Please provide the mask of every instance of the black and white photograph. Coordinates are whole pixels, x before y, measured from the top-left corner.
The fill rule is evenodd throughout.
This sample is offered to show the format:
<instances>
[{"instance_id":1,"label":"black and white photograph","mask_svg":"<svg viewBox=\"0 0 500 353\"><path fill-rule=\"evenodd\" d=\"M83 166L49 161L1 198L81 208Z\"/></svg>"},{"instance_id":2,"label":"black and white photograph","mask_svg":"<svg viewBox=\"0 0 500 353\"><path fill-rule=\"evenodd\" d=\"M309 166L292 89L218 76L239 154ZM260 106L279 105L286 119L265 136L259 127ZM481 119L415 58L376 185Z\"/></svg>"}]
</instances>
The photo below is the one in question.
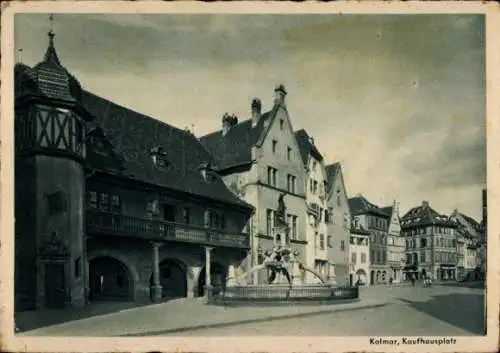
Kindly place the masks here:
<instances>
[{"instance_id":1,"label":"black and white photograph","mask_svg":"<svg viewBox=\"0 0 500 353\"><path fill-rule=\"evenodd\" d=\"M488 66L493 21L487 5L422 12L407 6L404 10L371 11L353 6L340 13L332 4L323 11L293 11L285 3L270 11L264 3L222 7L211 4L159 7L155 12L137 2L103 2L110 6L92 7L64 1L60 5L18 3L2 12L2 105L2 295L11 304L2 312L4 349L32 351L87 351L86 339L92 340L93 350L133 350L132 342L141 342L141 351L191 350L205 342L210 349L254 350L379 351L495 351L498 340L498 241L495 200L496 151L490 149L500 132L489 94L500 84ZM266 348L266 339L273 340L274 348Z\"/></svg>"}]
</instances>

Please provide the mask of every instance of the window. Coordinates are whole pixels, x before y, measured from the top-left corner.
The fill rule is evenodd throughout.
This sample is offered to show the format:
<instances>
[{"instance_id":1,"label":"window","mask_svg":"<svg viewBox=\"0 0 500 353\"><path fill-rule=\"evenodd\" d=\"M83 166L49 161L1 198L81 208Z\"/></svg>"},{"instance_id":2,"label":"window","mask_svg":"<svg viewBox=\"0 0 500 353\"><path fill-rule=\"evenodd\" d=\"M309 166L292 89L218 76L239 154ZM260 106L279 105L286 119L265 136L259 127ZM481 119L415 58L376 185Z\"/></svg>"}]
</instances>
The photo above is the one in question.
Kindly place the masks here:
<instances>
[{"instance_id":1,"label":"window","mask_svg":"<svg viewBox=\"0 0 500 353\"><path fill-rule=\"evenodd\" d=\"M90 191L89 194L89 207L92 209L97 209L98 207L98 201L97 192L93 191Z\"/></svg>"},{"instance_id":2,"label":"window","mask_svg":"<svg viewBox=\"0 0 500 353\"><path fill-rule=\"evenodd\" d=\"M284 120L282 119L280 119L280 129L283 130L284 126Z\"/></svg>"},{"instance_id":3,"label":"window","mask_svg":"<svg viewBox=\"0 0 500 353\"><path fill-rule=\"evenodd\" d=\"M79 278L81 275L81 257L79 257L75 260L74 265L74 274L75 278Z\"/></svg>"},{"instance_id":4,"label":"window","mask_svg":"<svg viewBox=\"0 0 500 353\"><path fill-rule=\"evenodd\" d=\"M298 236L297 229L297 217L298 216L294 215L292 217L292 225L291 229L292 235L292 239L297 239L297 234Z\"/></svg>"},{"instance_id":5,"label":"window","mask_svg":"<svg viewBox=\"0 0 500 353\"><path fill-rule=\"evenodd\" d=\"M319 247L319 233L317 232L315 232L315 248L318 249Z\"/></svg>"},{"instance_id":6,"label":"window","mask_svg":"<svg viewBox=\"0 0 500 353\"><path fill-rule=\"evenodd\" d=\"M276 139L275 141L274 139L272 142L272 152L275 153L276 153L277 143Z\"/></svg>"},{"instance_id":7,"label":"window","mask_svg":"<svg viewBox=\"0 0 500 353\"><path fill-rule=\"evenodd\" d=\"M190 209L188 207L184 207L182 210L182 219L183 223L188 224L190 223Z\"/></svg>"},{"instance_id":8,"label":"window","mask_svg":"<svg viewBox=\"0 0 500 353\"><path fill-rule=\"evenodd\" d=\"M362 264L366 263L366 253L361 253L361 263L364 263Z\"/></svg>"},{"instance_id":9,"label":"window","mask_svg":"<svg viewBox=\"0 0 500 353\"><path fill-rule=\"evenodd\" d=\"M318 182L314 180L312 180L312 193L315 194L317 193L318 186Z\"/></svg>"},{"instance_id":10,"label":"window","mask_svg":"<svg viewBox=\"0 0 500 353\"><path fill-rule=\"evenodd\" d=\"M421 263L425 263L426 261L426 256L425 252L421 252L420 255L420 259Z\"/></svg>"},{"instance_id":11,"label":"window","mask_svg":"<svg viewBox=\"0 0 500 353\"><path fill-rule=\"evenodd\" d=\"M270 236L271 236L273 227L274 211L270 209L267 209L266 216L266 223L267 235Z\"/></svg>"},{"instance_id":12,"label":"window","mask_svg":"<svg viewBox=\"0 0 500 353\"><path fill-rule=\"evenodd\" d=\"M272 186L276 186L276 177L277 171L276 169L272 167L268 167L267 172L268 180L268 184Z\"/></svg>"},{"instance_id":13,"label":"window","mask_svg":"<svg viewBox=\"0 0 500 353\"><path fill-rule=\"evenodd\" d=\"M101 193L100 196L100 203L99 208L103 211L109 211L109 195L106 193Z\"/></svg>"},{"instance_id":14,"label":"window","mask_svg":"<svg viewBox=\"0 0 500 353\"><path fill-rule=\"evenodd\" d=\"M48 211L50 215L55 215L65 211L65 205L63 193L60 191L47 195Z\"/></svg>"},{"instance_id":15,"label":"window","mask_svg":"<svg viewBox=\"0 0 500 353\"><path fill-rule=\"evenodd\" d=\"M324 221L325 223L329 223L329 211L325 209L324 214Z\"/></svg>"},{"instance_id":16,"label":"window","mask_svg":"<svg viewBox=\"0 0 500 353\"><path fill-rule=\"evenodd\" d=\"M357 253L353 252L351 255L351 261L354 265L357 261Z\"/></svg>"},{"instance_id":17,"label":"window","mask_svg":"<svg viewBox=\"0 0 500 353\"><path fill-rule=\"evenodd\" d=\"M320 248L321 250L325 250L325 243L324 234L321 234L320 237Z\"/></svg>"},{"instance_id":18,"label":"window","mask_svg":"<svg viewBox=\"0 0 500 353\"><path fill-rule=\"evenodd\" d=\"M333 244L332 246L332 236L327 236L327 246L330 248L332 248Z\"/></svg>"},{"instance_id":19,"label":"window","mask_svg":"<svg viewBox=\"0 0 500 353\"><path fill-rule=\"evenodd\" d=\"M312 168L313 172L314 171L316 170L317 162L315 161L313 161Z\"/></svg>"},{"instance_id":20,"label":"window","mask_svg":"<svg viewBox=\"0 0 500 353\"><path fill-rule=\"evenodd\" d=\"M210 211L209 216L209 228L225 229L226 225L225 220L225 216L216 212L212 211Z\"/></svg>"},{"instance_id":21,"label":"window","mask_svg":"<svg viewBox=\"0 0 500 353\"><path fill-rule=\"evenodd\" d=\"M351 245L355 245L356 243L356 238L352 236L350 238L350 243Z\"/></svg>"},{"instance_id":22,"label":"window","mask_svg":"<svg viewBox=\"0 0 500 353\"><path fill-rule=\"evenodd\" d=\"M111 198L111 212L116 213L121 213L121 200L119 196L117 195L112 195Z\"/></svg>"},{"instance_id":23,"label":"window","mask_svg":"<svg viewBox=\"0 0 500 353\"><path fill-rule=\"evenodd\" d=\"M290 193L295 193L295 191L296 177L292 175L288 174L287 177L287 191L292 192Z\"/></svg>"},{"instance_id":24,"label":"window","mask_svg":"<svg viewBox=\"0 0 500 353\"><path fill-rule=\"evenodd\" d=\"M287 149L287 159L290 161L291 160L291 156L292 150L289 146Z\"/></svg>"},{"instance_id":25,"label":"window","mask_svg":"<svg viewBox=\"0 0 500 353\"><path fill-rule=\"evenodd\" d=\"M340 245L341 251L344 251L345 249L345 241L343 240L342 239Z\"/></svg>"},{"instance_id":26,"label":"window","mask_svg":"<svg viewBox=\"0 0 500 353\"><path fill-rule=\"evenodd\" d=\"M421 238L420 241L420 248L425 248L427 245L427 239L423 238Z\"/></svg>"}]
</instances>

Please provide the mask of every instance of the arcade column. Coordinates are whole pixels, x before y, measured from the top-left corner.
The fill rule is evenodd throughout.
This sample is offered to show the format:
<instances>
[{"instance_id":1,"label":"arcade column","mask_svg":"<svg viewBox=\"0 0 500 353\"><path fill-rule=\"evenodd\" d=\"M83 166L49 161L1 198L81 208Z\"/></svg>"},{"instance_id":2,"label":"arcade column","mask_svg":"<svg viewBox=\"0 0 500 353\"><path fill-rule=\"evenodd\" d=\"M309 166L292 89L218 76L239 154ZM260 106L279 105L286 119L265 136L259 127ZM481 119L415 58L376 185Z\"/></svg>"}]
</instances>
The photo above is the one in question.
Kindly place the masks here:
<instances>
[{"instance_id":1,"label":"arcade column","mask_svg":"<svg viewBox=\"0 0 500 353\"><path fill-rule=\"evenodd\" d=\"M151 288L152 294L151 299L156 302L162 299L162 287L160 283L160 278L159 257L159 253L160 243L152 243L153 267L153 279Z\"/></svg>"}]
</instances>

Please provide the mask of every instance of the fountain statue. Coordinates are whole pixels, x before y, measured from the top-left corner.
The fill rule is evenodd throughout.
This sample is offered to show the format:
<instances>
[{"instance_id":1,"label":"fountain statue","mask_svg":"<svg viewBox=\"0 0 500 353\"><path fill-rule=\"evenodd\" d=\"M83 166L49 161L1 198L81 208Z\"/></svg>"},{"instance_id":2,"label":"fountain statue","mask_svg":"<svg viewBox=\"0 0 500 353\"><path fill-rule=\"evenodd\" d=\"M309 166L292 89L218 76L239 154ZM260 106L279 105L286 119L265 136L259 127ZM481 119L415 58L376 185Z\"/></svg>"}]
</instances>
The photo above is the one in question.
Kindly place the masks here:
<instances>
[{"instance_id":1,"label":"fountain statue","mask_svg":"<svg viewBox=\"0 0 500 353\"><path fill-rule=\"evenodd\" d=\"M329 284L322 276L302 262L299 258L300 252L292 249L288 235L290 230L286 221L286 208L284 199L285 195L281 194L278 199L275 222L272 231L273 245L267 250L259 248L258 252L264 255L262 259L245 273L238 272L233 268L229 271L225 288L217 295L213 297L212 302L227 305L233 303L247 303L251 305L260 302L285 303L312 302L331 303L336 302L340 299L357 300L359 295L358 287L342 287ZM320 283L306 283L301 279L298 283L293 280L298 278L306 272L310 272L318 279ZM251 274L264 272L265 276L260 276L261 283L257 283ZM282 235L285 235L285 241L282 242Z\"/></svg>"}]
</instances>

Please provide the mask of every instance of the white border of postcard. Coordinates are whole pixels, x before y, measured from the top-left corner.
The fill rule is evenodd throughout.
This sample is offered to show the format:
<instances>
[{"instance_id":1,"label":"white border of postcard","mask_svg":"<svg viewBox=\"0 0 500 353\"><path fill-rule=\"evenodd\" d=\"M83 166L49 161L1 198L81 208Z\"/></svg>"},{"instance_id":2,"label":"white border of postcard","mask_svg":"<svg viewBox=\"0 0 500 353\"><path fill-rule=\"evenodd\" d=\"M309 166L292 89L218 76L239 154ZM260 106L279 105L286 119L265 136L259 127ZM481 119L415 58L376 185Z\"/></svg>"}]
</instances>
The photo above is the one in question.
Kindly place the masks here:
<instances>
[{"instance_id":1,"label":"white border of postcard","mask_svg":"<svg viewBox=\"0 0 500 353\"><path fill-rule=\"evenodd\" d=\"M1 227L0 236L0 291L1 316L0 347L1 351L54 352L126 352L177 351L191 352L196 351L261 351L358 352L379 351L392 352L396 351L411 352L495 352L499 342L498 241L500 214L499 192L500 144L500 4L493 2L488 3L479 1L461 2L398 2L354 1L325 3L317 2L267 2L253 1L204 3L187 1L169 2L143 1L14 1L2 3L1 72L1 128L0 193L1 197L0 212ZM381 14L388 13L400 14L423 13L482 13L486 15L487 99L487 170L488 192L488 244L487 301L488 305L487 336L455 337L457 343L452 345L380 346L369 345L369 337L234 337L193 338L167 337L121 338L45 337L33 337L15 336L13 329L13 232L14 228L13 185L13 66L14 59L13 36L14 14L24 12L55 13L67 12L74 13L133 13L137 12L184 13L349 13Z\"/></svg>"}]
</instances>

